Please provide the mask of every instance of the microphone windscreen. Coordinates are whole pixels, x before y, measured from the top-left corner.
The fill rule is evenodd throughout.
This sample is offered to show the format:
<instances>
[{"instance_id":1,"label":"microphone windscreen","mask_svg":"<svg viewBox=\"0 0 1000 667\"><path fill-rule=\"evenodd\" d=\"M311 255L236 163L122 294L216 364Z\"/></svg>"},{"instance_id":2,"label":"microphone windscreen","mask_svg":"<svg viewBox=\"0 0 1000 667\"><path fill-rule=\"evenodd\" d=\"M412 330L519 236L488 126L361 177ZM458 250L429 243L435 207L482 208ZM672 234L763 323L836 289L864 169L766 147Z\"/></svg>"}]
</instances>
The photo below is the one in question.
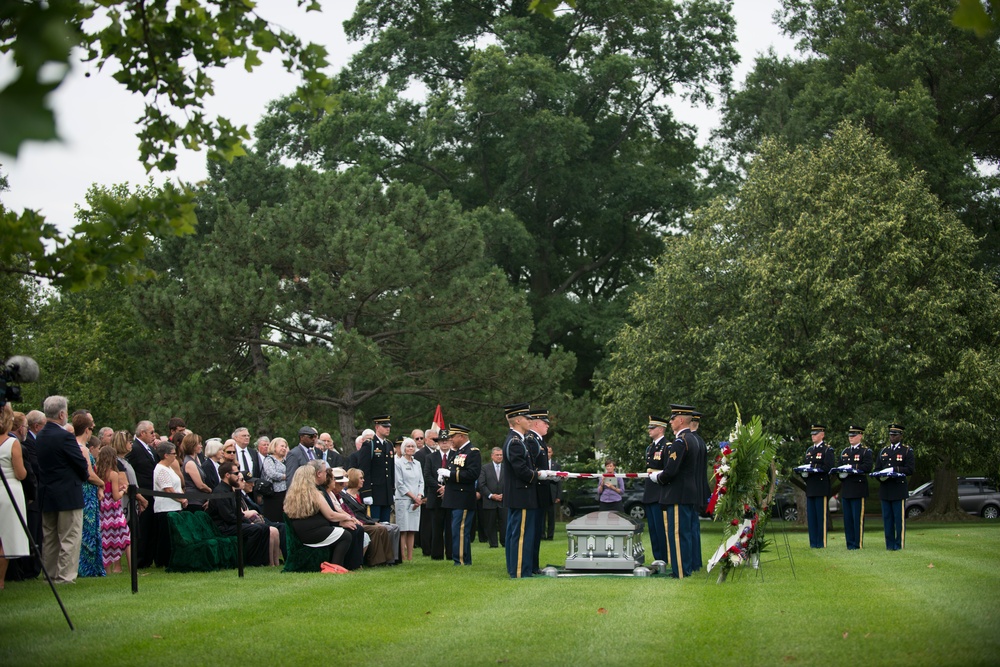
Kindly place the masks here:
<instances>
[{"instance_id":1,"label":"microphone windscreen","mask_svg":"<svg viewBox=\"0 0 1000 667\"><path fill-rule=\"evenodd\" d=\"M10 358L6 361L6 366L10 371L13 377L13 382L20 382L29 383L37 381L39 374L39 367L36 361L32 358L25 356L18 355Z\"/></svg>"}]
</instances>

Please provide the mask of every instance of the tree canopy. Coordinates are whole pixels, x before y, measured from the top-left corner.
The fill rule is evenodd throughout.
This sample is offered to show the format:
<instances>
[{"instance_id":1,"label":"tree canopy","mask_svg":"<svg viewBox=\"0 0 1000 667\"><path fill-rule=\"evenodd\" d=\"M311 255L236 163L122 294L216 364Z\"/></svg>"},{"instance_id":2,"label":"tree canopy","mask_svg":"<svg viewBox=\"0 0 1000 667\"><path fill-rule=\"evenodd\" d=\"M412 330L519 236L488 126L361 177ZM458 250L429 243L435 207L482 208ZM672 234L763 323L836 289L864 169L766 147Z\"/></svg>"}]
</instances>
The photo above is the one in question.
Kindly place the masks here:
<instances>
[{"instance_id":1,"label":"tree canopy","mask_svg":"<svg viewBox=\"0 0 1000 667\"><path fill-rule=\"evenodd\" d=\"M303 84L297 96L300 105L313 104L325 84L326 50L319 45L307 44L258 15L254 2L218 2L203 0L129 2L125 0L18 0L0 4L0 53L12 53L16 69L15 77L0 90L0 154L16 155L26 140L57 140L55 116L48 106L48 95L62 84L69 70L74 50L80 49L85 63L112 70L115 80L127 90L145 97L144 112L137 122L141 161L148 170L174 171L179 147L197 150L207 146L209 158L229 160L244 152L243 141L250 138L247 130L222 117L207 117L202 103L214 93L212 70L234 61L242 62L249 72L261 63L260 53L281 52L286 69L302 74ZM135 242L141 237L191 234L196 221L189 191L169 185L150 197L135 197L123 202L107 198L108 214L98 223L83 223L67 235L35 211L12 212L0 206L0 271L45 277L60 285L80 288L144 257L147 244ZM317 1L297 0L308 11L319 10Z\"/></svg>"},{"instance_id":2,"label":"tree canopy","mask_svg":"<svg viewBox=\"0 0 1000 667\"><path fill-rule=\"evenodd\" d=\"M301 166L279 178L285 167L273 166L272 196L259 201L254 209L243 199L229 199L241 190L242 170L255 164L242 158L227 169L214 194L204 198L205 233L166 246L152 262L160 277L137 288L136 305L153 328L170 332L171 375L164 380L191 420L206 424L245 422L256 428L289 427L307 418L337 423L345 444L352 442L364 414L399 408L430 416L436 403L444 403L452 414L481 415L482 422L501 425L499 406L511 394L552 402L552 389L572 366L566 355L556 354L545 360L526 352L533 326L524 296L509 286L504 275L484 258L483 219L495 215L488 211L465 213L446 195L431 198L417 186L394 184L384 187L360 171L320 173Z\"/></svg>"},{"instance_id":3,"label":"tree canopy","mask_svg":"<svg viewBox=\"0 0 1000 667\"><path fill-rule=\"evenodd\" d=\"M383 181L418 184L432 195L447 191L466 211L487 208L495 213L485 237L487 255L528 298L536 325L532 350L545 355L557 347L573 352L579 360L573 390L586 391L610 328L623 314L619 297L648 270L665 234L680 227L699 199L694 130L675 120L668 99L679 95L707 104L728 85L735 60L733 19L727 2L675 2L667 0L619 0L579 3L576 9L552 20L530 13L528 0L422 3L361 1L346 27L349 37L365 43L348 68L336 78L324 113L315 116L278 105L258 129L261 149L333 170L358 164Z\"/></svg>"},{"instance_id":4,"label":"tree canopy","mask_svg":"<svg viewBox=\"0 0 1000 667\"><path fill-rule=\"evenodd\" d=\"M670 402L692 402L705 413L703 430L724 438L735 418L734 404L745 414L762 414L771 431L801 443L812 421L827 422L832 444L841 445L835 435L852 422L870 426L868 443L878 443L890 421L905 423L908 440L925 466L984 468L998 434L995 416L1000 405L999 298L985 274L970 267L976 239L931 193L922 175L900 168L884 145L858 126L843 124L816 148L790 148L773 139L765 141L748 169L746 181L733 199L718 198L692 218L692 234L671 239L656 271L630 306L630 322L614 338L608 371L600 384L606 437L615 456L636 462L642 450L646 415L662 413ZM805 445L786 449L796 461Z\"/></svg>"},{"instance_id":5,"label":"tree canopy","mask_svg":"<svg viewBox=\"0 0 1000 667\"><path fill-rule=\"evenodd\" d=\"M982 37L952 24L953 0L878 0L872 3L855 0L784 0L779 23L785 33L797 39L804 59L779 58L773 54L759 57L741 89L727 100L720 134L736 162L752 157L763 137L778 137L792 145L817 145L844 120L861 125L883 140L902 167L923 170L930 189L983 240L977 263L1000 272L1000 136L1000 33L995 31Z\"/></svg>"}]
</instances>

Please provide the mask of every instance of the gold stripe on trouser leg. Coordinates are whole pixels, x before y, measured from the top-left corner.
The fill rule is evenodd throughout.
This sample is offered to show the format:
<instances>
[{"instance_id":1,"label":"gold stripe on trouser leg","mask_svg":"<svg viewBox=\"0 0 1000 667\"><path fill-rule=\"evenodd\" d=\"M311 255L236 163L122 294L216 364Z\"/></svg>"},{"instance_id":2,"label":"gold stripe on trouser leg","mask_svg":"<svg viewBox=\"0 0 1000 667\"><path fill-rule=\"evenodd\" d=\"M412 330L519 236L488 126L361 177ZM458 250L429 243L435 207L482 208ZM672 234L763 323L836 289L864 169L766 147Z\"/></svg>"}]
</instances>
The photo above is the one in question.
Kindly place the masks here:
<instances>
[{"instance_id":1,"label":"gold stripe on trouser leg","mask_svg":"<svg viewBox=\"0 0 1000 667\"><path fill-rule=\"evenodd\" d=\"M863 497L861 500L861 507L859 525L859 548L863 549L864 529L865 502L865 500Z\"/></svg>"},{"instance_id":2,"label":"gold stripe on trouser leg","mask_svg":"<svg viewBox=\"0 0 1000 667\"><path fill-rule=\"evenodd\" d=\"M524 539L526 515L526 510L522 509L520 529L520 534L518 540L518 546L517 569L516 577L521 579L522 575L523 549L524 545Z\"/></svg>"},{"instance_id":3,"label":"gold stripe on trouser leg","mask_svg":"<svg viewBox=\"0 0 1000 667\"><path fill-rule=\"evenodd\" d=\"M669 524L666 510L662 510L662 518L664 530L664 538L666 542L666 528ZM667 564L670 565L671 563L669 544L665 544L667 549L666 553L667 559Z\"/></svg>"},{"instance_id":4,"label":"gold stripe on trouser leg","mask_svg":"<svg viewBox=\"0 0 1000 667\"><path fill-rule=\"evenodd\" d=\"M901 538L900 540L901 548L905 547L905 522L906 518L905 505L905 500L900 500L901 524Z\"/></svg>"},{"instance_id":5,"label":"gold stripe on trouser leg","mask_svg":"<svg viewBox=\"0 0 1000 667\"><path fill-rule=\"evenodd\" d=\"M678 569L678 578L682 579L684 578L683 567L683 562L679 538L679 506L675 504L674 507L674 534L676 553L676 557Z\"/></svg>"},{"instance_id":6,"label":"gold stripe on trouser leg","mask_svg":"<svg viewBox=\"0 0 1000 667\"><path fill-rule=\"evenodd\" d=\"M460 530L459 557L459 563L464 565L464 537L465 521L466 515L468 510L463 510L462 518L460 526Z\"/></svg>"},{"instance_id":7,"label":"gold stripe on trouser leg","mask_svg":"<svg viewBox=\"0 0 1000 667\"><path fill-rule=\"evenodd\" d=\"M823 516L823 543L824 549L827 545L827 516L829 511L828 507L829 497L824 497Z\"/></svg>"}]
</instances>

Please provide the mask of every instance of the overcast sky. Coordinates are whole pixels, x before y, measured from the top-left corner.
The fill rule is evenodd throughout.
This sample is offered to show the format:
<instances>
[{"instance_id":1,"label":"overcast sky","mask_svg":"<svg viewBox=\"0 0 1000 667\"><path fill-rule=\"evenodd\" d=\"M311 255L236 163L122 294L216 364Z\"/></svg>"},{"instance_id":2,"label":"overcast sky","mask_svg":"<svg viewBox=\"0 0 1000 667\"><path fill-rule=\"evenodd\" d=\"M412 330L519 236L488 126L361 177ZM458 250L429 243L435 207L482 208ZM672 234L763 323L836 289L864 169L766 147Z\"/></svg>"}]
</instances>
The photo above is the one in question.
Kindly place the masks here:
<instances>
[{"instance_id":1,"label":"overcast sky","mask_svg":"<svg viewBox=\"0 0 1000 667\"><path fill-rule=\"evenodd\" d=\"M10 190L0 195L6 208L17 211L27 208L39 210L53 223L64 229L72 228L75 205L82 203L87 189L94 183L108 186L121 183L144 184L149 179L138 160L138 142L135 136L135 122L142 112L142 99L126 91L107 74L98 72L84 78L87 67L79 64L52 97L62 143L31 142L22 148L18 159L0 155L1 170L8 176ZM249 75L238 62L216 75L216 96L205 104L207 115L224 115L236 125L246 124L251 131L270 101L294 91L297 80L282 69L277 58L265 58L265 64ZM332 72L342 68L359 45L348 43L341 24L351 15L355 2L342 0L324 2L323 14L303 12L293 0L260 0L258 14L296 33L301 39L322 44L328 49ZM734 73L734 82L741 83L757 55L772 47L781 55L792 54L792 42L774 26L772 15L779 4L778 0L735 0L733 12L737 20L738 49L743 60ZM702 141L719 122L716 109L691 108L678 101L674 111L682 121L698 127ZM206 177L205 152L181 151L178 170L168 177L194 183ZM8 55L0 56L0 84L5 84L12 77L12 62ZM165 177L153 172L154 182L162 183Z\"/></svg>"}]
</instances>

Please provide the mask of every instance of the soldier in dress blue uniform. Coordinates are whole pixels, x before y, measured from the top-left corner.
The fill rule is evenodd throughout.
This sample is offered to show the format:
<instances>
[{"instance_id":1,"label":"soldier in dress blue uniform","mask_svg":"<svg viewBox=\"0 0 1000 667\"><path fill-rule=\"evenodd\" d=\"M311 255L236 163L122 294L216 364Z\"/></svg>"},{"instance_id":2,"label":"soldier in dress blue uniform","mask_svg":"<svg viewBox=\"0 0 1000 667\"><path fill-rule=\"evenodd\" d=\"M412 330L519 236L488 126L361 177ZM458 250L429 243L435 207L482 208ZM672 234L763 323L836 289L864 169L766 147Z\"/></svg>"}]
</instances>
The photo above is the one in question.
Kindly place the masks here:
<instances>
[{"instance_id":1,"label":"soldier in dress blue uniform","mask_svg":"<svg viewBox=\"0 0 1000 667\"><path fill-rule=\"evenodd\" d=\"M665 527L668 556L673 578L683 578L691 575L694 570L692 535L692 515L696 515L695 507L698 501L699 486L696 480L696 441L689 427L694 410L692 406L672 404L670 422L675 438L661 453L662 470L651 473L647 483L652 482L658 484L661 489L660 501L661 509L666 515Z\"/></svg>"},{"instance_id":2,"label":"soldier in dress blue uniform","mask_svg":"<svg viewBox=\"0 0 1000 667\"><path fill-rule=\"evenodd\" d=\"M647 479L644 487L642 500L645 510L651 550L654 559L669 563L665 532L665 516L660 505L661 487ZM652 443L646 448L645 457L647 467L646 472L651 474L663 470L662 453L669 443L665 436L669 424L669 420L650 415L648 419L648 430Z\"/></svg>"},{"instance_id":3,"label":"soldier in dress blue uniform","mask_svg":"<svg viewBox=\"0 0 1000 667\"><path fill-rule=\"evenodd\" d=\"M850 425L848 431L850 445L841 452L840 465L849 465L858 472L843 477L840 495L844 513L845 538L848 551L863 548L864 520L865 499L869 496L868 475L873 470L873 456L871 450L862 444L865 428L855 425Z\"/></svg>"},{"instance_id":4,"label":"soldier in dress blue uniform","mask_svg":"<svg viewBox=\"0 0 1000 667\"><path fill-rule=\"evenodd\" d=\"M829 470L835 467L835 452L825 441L825 426L821 424L812 424L811 429L812 446L806 450L804 464L821 471L803 474L806 487L808 532L810 548L825 548L827 544L828 511L831 488Z\"/></svg>"},{"instance_id":5,"label":"soldier in dress blue uniform","mask_svg":"<svg viewBox=\"0 0 1000 667\"><path fill-rule=\"evenodd\" d=\"M541 408L531 408L528 415L529 429L524 435L525 444L534 462L534 470L539 471L548 469L548 449L543 438L547 435L550 421L547 409ZM532 548L532 570L534 574L541 574L540 563L540 545L544 532L544 514L553 503L550 487L551 482L539 480L536 485L536 491L538 502L535 510L533 543Z\"/></svg>"},{"instance_id":6,"label":"soldier in dress blue uniform","mask_svg":"<svg viewBox=\"0 0 1000 667\"><path fill-rule=\"evenodd\" d=\"M538 499L536 486L538 478L534 460L531 456L524 439L529 423L529 405L525 403L504 406L504 412L510 429L503 446L502 476L503 480L503 507L507 509L507 519L505 546L507 572L511 578L531 577L533 573L532 553L535 531L534 524L535 514L531 511L537 508Z\"/></svg>"},{"instance_id":7,"label":"soldier in dress blue uniform","mask_svg":"<svg viewBox=\"0 0 1000 667\"><path fill-rule=\"evenodd\" d=\"M481 471L481 455L479 449L473 446L469 440L470 429L460 424L451 423L448 427L449 436L452 443L452 449L448 457L448 467L438 470L438 476L444 478L445 488L441 507L452 510L452 550L454 565L472 565L471 542L473 534L476 505L476 487Z\"/></svg>"},{"instance_id":8,"label":"soldier in dress blue uniform","mask_svg":"<svg viewBox=\"0 0 1000 667\"><path fill-rule=\"evenodd\" d=\"M889 444L880 451L878 459L878 470L885 472L889 471L905 475L901 477L885 477L881 479L879 490L882 512L886 545L887 550L899 550L905 545L905 501L908 496L908 488L906 476L912 475L915 471L915 458L913 450L901 442L905 427L895 422L889 426Z\"/></svg>"},{"instance_id":9,"label":"soldier in dress blue uniform","mask_svg":"<svg viewBox=\"0 0 1000 667\"><path fill-rule=\"evenodd\" d=\"M364 474L364 482L361 492L372 497L371 518L379 522L388 522L394 501L395 485L395 465L393 444L389 439L392 418L388 415L380 415L373 418L375 436L369 440L364 442L357 452L357 466Z\"/></svg>"},{"instance_id":10,"label":"soldier in dress blue uniform","mask_svg":"<svg viewBox=\"0 0 1000 667\"><path fill-rule=\"evenodd\" d=\"M693 411L690 427L691 435L697 440L697 447L692 449L694 466L695 481L698 486L697 499L691 525L692 537L692 571L697 572L703 567L703 560L701 550L700 516L705 511L709 497L711 493L708 482L707 445L698 432L702 415L699 411Z\"/></svg>"}]
</instances>

